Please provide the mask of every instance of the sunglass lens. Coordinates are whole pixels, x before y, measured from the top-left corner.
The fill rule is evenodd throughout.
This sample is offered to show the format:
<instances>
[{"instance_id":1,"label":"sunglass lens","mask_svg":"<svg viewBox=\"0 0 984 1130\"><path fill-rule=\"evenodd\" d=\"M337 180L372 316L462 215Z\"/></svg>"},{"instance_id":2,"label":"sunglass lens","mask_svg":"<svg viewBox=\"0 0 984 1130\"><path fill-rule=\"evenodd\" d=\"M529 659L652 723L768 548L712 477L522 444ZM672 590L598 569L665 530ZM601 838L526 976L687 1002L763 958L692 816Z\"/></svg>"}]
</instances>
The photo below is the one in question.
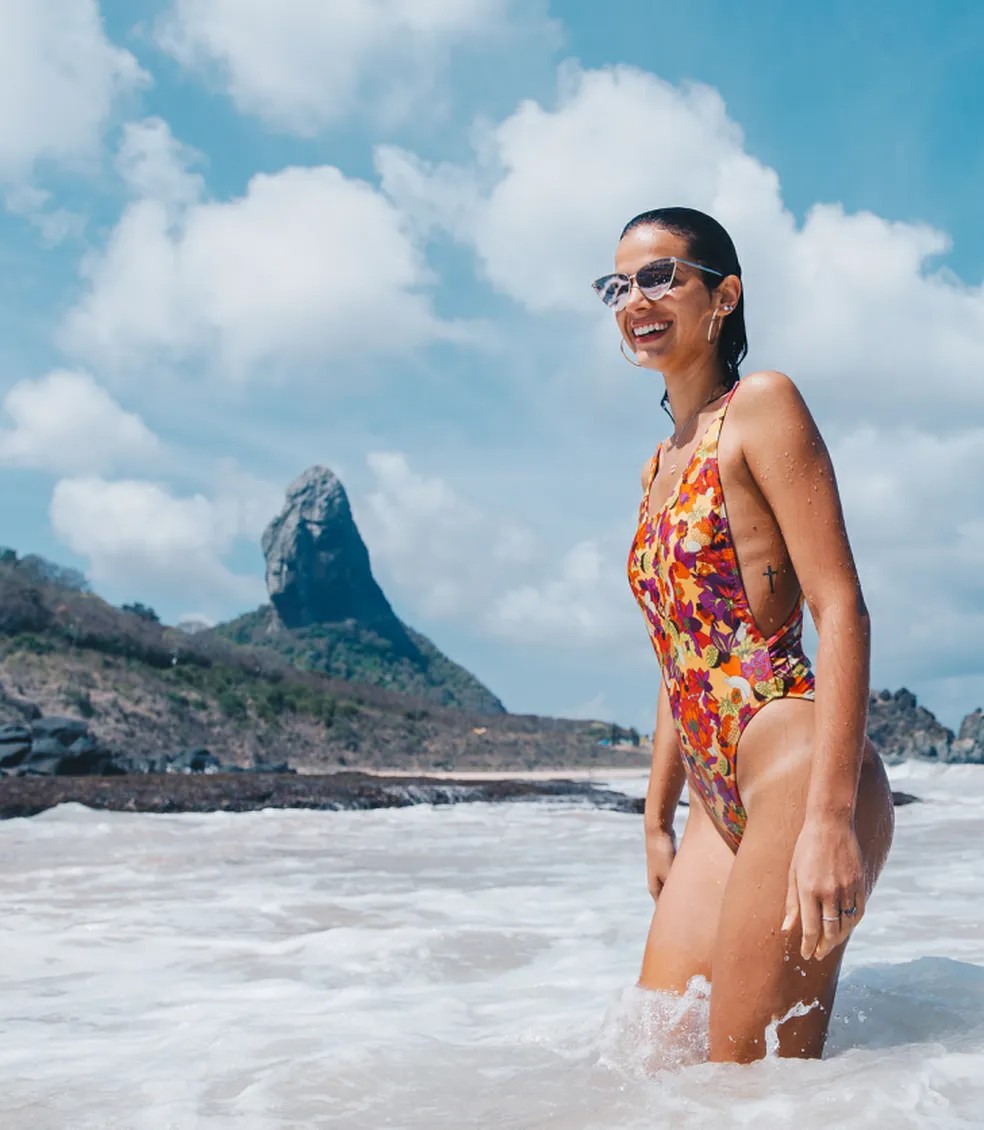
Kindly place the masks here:
<instances>
[{"instance_id":1,"label":"sunglass lens","mask_svg":"<svg viewBox=\"0 0 984 1130\"><path fill-rule=\"evenodd\" d=\"M624 302L624 298L629 293L630 281L626 276L619 274L614 274L598 279L592 284L601 299L606 305L618 310Z\"/></svg>"},{"instance_id":2,"label":"sunglass lens","mask_svg":"<svg viewBox=\"0 0 984 1130\"><path fill-rule=\"evenodd\" d=\"M639 287L649 300L655 300L665 295L672 285L676 264L674 260L660 260L648 264L639 270L636 277Z\"/></svg>"}]
</instances>

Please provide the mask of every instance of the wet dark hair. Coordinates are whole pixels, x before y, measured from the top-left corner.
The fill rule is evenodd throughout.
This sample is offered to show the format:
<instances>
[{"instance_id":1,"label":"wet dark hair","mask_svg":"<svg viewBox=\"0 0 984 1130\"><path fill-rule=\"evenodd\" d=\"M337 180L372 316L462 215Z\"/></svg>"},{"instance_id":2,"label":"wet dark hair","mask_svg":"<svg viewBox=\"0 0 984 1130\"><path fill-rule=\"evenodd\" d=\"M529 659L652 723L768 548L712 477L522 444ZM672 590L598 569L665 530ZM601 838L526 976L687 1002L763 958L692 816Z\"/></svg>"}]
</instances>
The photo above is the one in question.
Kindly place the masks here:
<instances>
[{"instance_id":1,"label":"wet dark hair","mask_svg":"<svg viewBox=\"0 0 984 1130\"><path fill-rule=\"evenodd\" d=\"M634 229L645 226L656 226L687 240L687 258L719 272L724 276L735 275L741 278L741 268L732 239L720 223L705 213L687 207L667 207L644 212L631 219L622 232L622 237ZM729 389L739 380L739 366L748 350L744 313L744 290L735 308L723 321L717 344L719 358L725 370L725 383ZM714 276L701 273L709 292L720 282ZM665 393L662 404L665 408L668 399Z\"/></svg>"}]
</instances>

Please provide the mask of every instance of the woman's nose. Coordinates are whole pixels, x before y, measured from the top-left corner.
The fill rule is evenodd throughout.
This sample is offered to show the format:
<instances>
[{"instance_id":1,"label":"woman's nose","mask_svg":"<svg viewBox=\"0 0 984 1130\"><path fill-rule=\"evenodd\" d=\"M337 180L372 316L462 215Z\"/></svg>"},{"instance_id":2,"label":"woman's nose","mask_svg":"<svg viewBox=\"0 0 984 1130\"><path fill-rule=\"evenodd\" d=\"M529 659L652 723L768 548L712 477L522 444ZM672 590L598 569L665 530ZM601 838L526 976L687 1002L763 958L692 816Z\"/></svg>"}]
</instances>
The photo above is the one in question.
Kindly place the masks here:
<instances>
[{"instance_id":1,"label":"woman's nose","mask_svg":"<svg viewBox=\"0 0 984 1130\"><path fill-rule=\"evenodd\" d=\"M629 289L625 303L626 307L637 305L641 302L645 304L651 304L649 299L645 295L639 286L634 276L629 283Z\"/></svg>"}]
</instances>

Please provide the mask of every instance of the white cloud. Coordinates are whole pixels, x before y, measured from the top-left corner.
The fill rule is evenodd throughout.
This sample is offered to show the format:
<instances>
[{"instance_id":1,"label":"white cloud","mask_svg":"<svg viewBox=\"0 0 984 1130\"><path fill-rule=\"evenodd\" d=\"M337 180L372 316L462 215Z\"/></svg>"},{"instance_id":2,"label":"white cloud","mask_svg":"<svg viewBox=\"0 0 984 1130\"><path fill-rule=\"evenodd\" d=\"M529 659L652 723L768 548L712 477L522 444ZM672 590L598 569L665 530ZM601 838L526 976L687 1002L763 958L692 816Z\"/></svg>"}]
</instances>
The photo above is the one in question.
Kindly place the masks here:
<instances>
[{"instance_id":1,"label":"white cloud","mask_svg":"<svg viewBox=\"0 0 984 1130\"><path fill-rule=\"evenodd\" d=\"M201 175L190 171L190 166L203 160L198 152L175 139L168 124L160 118L153 117L139 121L129 122L125 125L116 161L117 170L132 193L139 198L157 201L175 208L189 205L200 199L204 192L204 181Z\"/></svg>"},{"instance_id":2,"label":"white cloud","mask_svg":"<svg viewBox=\"0 0 984 1130\"><path fill-rule=\"evenodd\" d=\"M840 205L816 204L799 227L783 203L777 174L745 151L743 135L716 91L704 86L676 87L631 66L584 72L572 66L563 71L556 107L524 102L509 118L479 133L472 164L431 166L405 151L382 146L376 157L383 188L423 231L442 225L471 249L490 284L535 314L576 316L589 339L613 356L617 338L610 318L590 292L589 281L609 268L620 228L636 213L665 204L685 203L716 215L733 235L744 267L752 364L783 368L815 390L811 401L856 420L869 415L899 425L917 409L925 422L946 427L958 405L962 412L984 410L984 286L965 286L946 271L930 270L932 259L948 248L947 236L923 224L890 221L869 213L847 214Z\"/></svg>"},{"instance_id":3,"label":"white cloud","mask_svg":"<svg viewBox=\"0 0 984 1130\"><path fill-rule=\"evenodd\" d=\"M477 626L493 636L551 647L583 647L624 636L639 641L624 574L624 546L587 539L555 554L530 529L506 513L490 513L437 476L426 476L414 471L403 453L374 453L367 458L377 483L359 508L358 518L373 556L421 614L441 618L466 616L472 628Z\"/></svg>"},{"instance_id":4,"label":"white cloud","mask_svg":"<svg viewBox=\"0 0 984 1130\"><path fill-rule=\"evenodd\" d=\"M892 684L927 677L953 677L984 673L984 656L978 643L984 632L984 583L978 563L984 560L984 520L981 515L979 487L984 478L984 428L975 425L946 437L927 435L912 427L881 431L867 425L842 438L832 451L844 506L873 623L873 648L876 666Z\"/></svg>"},{"instance_id":5,"label":"white cloud","mask_svg":"<svg viewBox=\"0 0 984 1130\"><path fill-rule=\"evenodd\" d=\"M8 2L0 6L0 104L5 108L0 120L0 179L14 182L29 178L38 162L53 161L77 165L90 161L98 151L105 128L120 96L147 81L133 55L109 43L104 33L96 0L31 0L27 2Z\"/></svg>"},{"instance_id":6,"label":"white cloud","mask_svg":"<svg viewBox=\"0 0 984 1130\"><path fill-rule=\"evenodd\" d=\"M423 289L431 281L420 250L407 234L397 209L368 184L348 178L334 167L294 168L253 177L244 196L225 202L194 201L175 218L175 196L193 187L176 174L180 152L160 126L129 134L126 165L131 179L158 197L138 200L127 209L102 252L83 266L90 288L68 318L63 337L69 350L110 367L201 359L234 377L284 372L356 355L405 355L430 342L464 336L462 328L439 322ZM348 369L338 366L334 380L346 380Z\"/></svg>"},{"instance_id":7,"label":"white cloud","mask_svg":"<svg viewBox=\"0 0 984 1130\"><path fill-rule=\"evenodd\" d=\"M359 0L278 0L175 0L159 27L159 42L186 66L214 72L240 109L272 125L307 136L355 111L369 110L392 120L423 112L433 114L442 101L436 87L450 51L516 44L522 35L551 34L550 25L540 16L540 5L520 5L510 0Z\"/></svg>"},{"instance_id":8,"label":"white cloud","mask_svg":"<svg viewBox=\"0 0 984 1130\"><path fill-rule=\"evenodd\" d=\"M213 504L219 517L220 528L233 531L235 537L248 539L259 546L262 533L273 517L280 512L284 504L284 484L277 484L241 468L234 458L227 457L217 460L213 475Z\"/></svg>"},{"instance_id":9,"label":"white cloud","mask_svg":"<svg viewBox=\"0 0 984 1130\"><path fill-rule=\"evenodd\" d=\"M641 636L631 612L629 591L624 575L622 547L603 546L596 540L584 540L538 570L542 577L538 583L525 583L508 589L494 600L486 615L487 623L497 634L528 644L568 646L572 644L587 646L619 640L637 641Z\"/></svg>"},{"instance_id":10,"label":"white cloud","mask_svg":"<svg viewBox=\"0 0 984 1130\"><path fill-rule=\"evenodd\" d=\"M180 498L158 483L136 480L111 481L91 476L60 480L55 487L48 515L55 535L73 551L88 560L88 575L97 586L106 585L132 599L146 599L148 593L166 594L170 599L198 602L204 609L228 612L230 604L257 603L265 596L261 578L236 575L221 561L239 535L236 509L199 493Z\"/></svg>"},{"instance_id":11,"label":"white cloud","mask_svg":"<svg viewBox=\"0 0 984 1130\"><path fill-rule=\"evenodd\" d=\"M394 580L426 615L444 617L457 615L478 600L483 608L489 599L487 589L502 569L508 570L528 562L534 551L528 532L507 520L490 521L440 477L426 476L414 471L403 453L377 451L366 458L377 483L365 500L365 508L359 507L359 526L364 529L373 559L381 561Z\"/></svg>"},{"instance_id":12,"label":"white cloud","mask_svg":"<svg viewBox=\"0 0 984 1130\"><path fill-rule=\"evenodd\" d=\"M50 247L56 246L68 238L81 236L85 226L85 217L66 209L52 206L52 193L23 182L12 186L5 194L5 204L9 211L28 220L38 231L44 244Z\"/></svg>"},{"instance_id":13,"label":"white cloud","mask_svg":"<svg viewBox=\"0 0 984 1130\"><path fill-rule=\"evenodd\" d=\"M145 465L158 459L162 450L159 441L138 416L125 410L86 373L58 369L37 380L23 380L13 385L4 396L3 410L13 423L12 429L0 430L0 464L34 468L61 474L97 472L122 465Z\"/></svg>"}]
</instances>

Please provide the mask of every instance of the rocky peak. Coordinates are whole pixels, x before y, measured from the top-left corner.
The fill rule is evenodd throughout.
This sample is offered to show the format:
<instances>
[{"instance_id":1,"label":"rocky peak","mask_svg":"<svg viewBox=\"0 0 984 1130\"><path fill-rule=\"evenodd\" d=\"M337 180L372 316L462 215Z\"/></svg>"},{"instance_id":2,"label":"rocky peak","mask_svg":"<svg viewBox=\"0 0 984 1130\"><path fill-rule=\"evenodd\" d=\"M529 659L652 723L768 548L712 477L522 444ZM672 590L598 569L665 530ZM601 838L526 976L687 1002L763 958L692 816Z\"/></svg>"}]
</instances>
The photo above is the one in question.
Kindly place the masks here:
<instances>
[{"instance_id":1,"label":"rocky peak","mask_svg":"<svg viewBox=\"0 0 984 1130\"><path fill-rule=\"evenodd\" d=\"M335 474L327 467L312 466L288 487L284 509L268 525L261 540L266 562L266 578L270 599L285 627L298 628L321 623L356 622L386 637L405 634L371 571L368 551L356 526L344 487Z\"/></svg>"}]
</instances>

